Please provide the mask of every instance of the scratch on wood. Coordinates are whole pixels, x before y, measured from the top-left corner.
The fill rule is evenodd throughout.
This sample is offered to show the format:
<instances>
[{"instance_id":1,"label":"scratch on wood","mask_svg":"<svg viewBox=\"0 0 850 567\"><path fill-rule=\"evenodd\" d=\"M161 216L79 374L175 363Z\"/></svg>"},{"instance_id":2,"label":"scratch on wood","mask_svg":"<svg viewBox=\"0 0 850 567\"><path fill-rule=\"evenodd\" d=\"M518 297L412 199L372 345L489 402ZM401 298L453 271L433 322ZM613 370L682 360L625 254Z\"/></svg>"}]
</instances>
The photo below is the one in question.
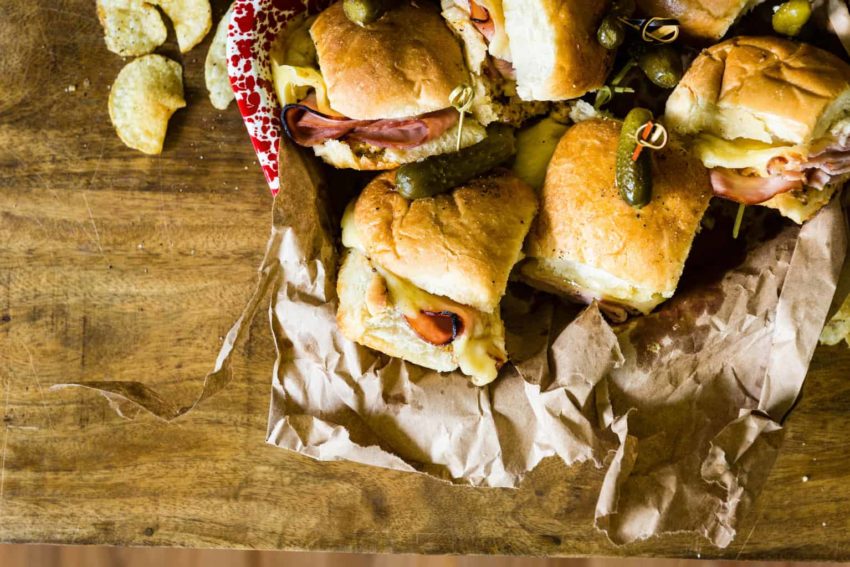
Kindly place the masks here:
<instances>
[{"instance_id":1,"label":"scratch on wood","mask_svg":"<svg viewBox=\"0 0 850 567\"><path fill-rule=\"evenodd\" d=\"M167 207L165 198L162 171L162 158L160 155L157 161L158 181L158 191L161 204L160 213L160 217L162 224L162 229L165 237L168 241L170 249L174 247L174 242L171 236L170 229L170 224L166 214Z\"/></svg>"},{"instance_id":2,"label":"scratch on wood","mask_svg":"<svg viewBox=\"0 0 850 567\"><path fill-rule=\"evenodd\" d=\"M53 425L50 411L45 394L35 368L33 356L31 351L25 342L21 341L20 342L28 356L29 364L31 375L37 387L41 400L41 405L44 410L47 423L49 428L53 430Z\"/></svg>"},{"instance_id":3,"label":"scratch on wood","mask_svg":"<svg viewBox=\"0 0 850 567\"><path fill-rule=\"evenodd\" d=\"M753 525L736 556L736 560L740 559L740 558L743 553L745 548L753 534L762 516L759 516L755 521Z\"/></svg>"},{"instance_id":4,"label":"scratch on wood","mask_svg":"<svg viewBox=\"0 0 850 567\"><path fill-rule=\"evenodd\" d=\"M6 459L8 436L9 428L7 424L4 429L4 435L2 453L2 457L0 460L0 519L3 515L4 499L5 474L6 466Z\"/></svg>"},{"instance_id":5,"label":"scratch on wood","mask_svg":"<svg viewBox=\"0 0 850 567\"><path fill-rule=\"evenodd\" d=\"M93 216L92 210L87 199L86 191L82 193L85 204L88 212L89 218L93 228L95 236L94 242L95 242L101 255L105 260L105 256L98 230L95 220Z\"/></svg>"},{"instance_id":6,"label":"scratch on wood","mask_svg":"<svg viewBox=\"0 0 850 567\"><path fill-rule=\"evenodd\" d=\"M83 315L82 321L81 340L81 368L85 368L86 360L86 351L87 323L87 315Z\"/></svg>"}]
</instances>

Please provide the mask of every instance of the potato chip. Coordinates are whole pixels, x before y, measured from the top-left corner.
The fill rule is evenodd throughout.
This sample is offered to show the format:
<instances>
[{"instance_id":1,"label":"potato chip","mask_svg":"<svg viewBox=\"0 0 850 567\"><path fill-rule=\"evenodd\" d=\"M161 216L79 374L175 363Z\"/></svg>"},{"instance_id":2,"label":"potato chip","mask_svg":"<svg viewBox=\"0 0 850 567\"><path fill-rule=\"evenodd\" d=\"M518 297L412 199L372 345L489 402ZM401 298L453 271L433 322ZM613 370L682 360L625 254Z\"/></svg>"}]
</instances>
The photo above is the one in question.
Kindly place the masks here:
<instances>
[{"instance_id":1,"label":"potato chip","mask_svg":"<svg viewBox=\"0 0 850 567\"><path fill-rule=\"evenodd\" d=\"M228 77L226 52L227 42L227 31L234 5L232 4L218 24L216 32L208 51L205 63L205 80L211 103L217 109L224 110L235 97Z\"/></svg>"},{"instance_id":2,"label":"potato chip","mask_svg":"<svg viewBox=\"0 0 850 567\"><path fill-rule=\"evenodd\" d=\"M96 8L99 20L104 30L107 48L118 55L127 56L134 56L147 54L166 41L167 31L161 16L155 7L140 0L97 0Z\"/></svg>"},{"instance_id":3,"label":"potato chip","mask_svg":"<svg viewBox=\"0 0 850 567\"><path fill-rule=\"evenodd\" d=\"M160 55L146 55L127 64L117 76L112 86L109 101L109 115L118 135L127 146L149 154L157 154L161 152L169 119L176 110L186 106L183 94L182 70L179 64Z\"/></svg>"},{"instance_id":4,"label":"potato chip","mask_svg":"<svg viewBox=\"0 0 850 567\"><path fill-rule=\"evenodd\" d=\"M211 9L209 0L149 0L149 3L159 5L172 22L174 27L180 52L186 53L202 41L211 28L212 24Z\"/></svg>"}]
</instances>

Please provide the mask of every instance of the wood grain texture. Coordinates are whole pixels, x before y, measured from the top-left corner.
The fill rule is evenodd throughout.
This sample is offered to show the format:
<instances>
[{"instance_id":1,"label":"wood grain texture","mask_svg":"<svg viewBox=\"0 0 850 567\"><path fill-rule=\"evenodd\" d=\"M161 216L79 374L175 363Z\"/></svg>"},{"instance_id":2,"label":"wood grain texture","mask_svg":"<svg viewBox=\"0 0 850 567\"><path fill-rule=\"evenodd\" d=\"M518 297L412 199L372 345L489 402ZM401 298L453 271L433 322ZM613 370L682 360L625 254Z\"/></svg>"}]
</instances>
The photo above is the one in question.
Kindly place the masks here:
<instances>
[{"instance_id":1,"label":"wood grain texture","mask_svg":"<svg viewBox=\"0 0 850 567\"><path fill-rule=\"evenodd\" d=\"M203 61L208 42L181 58L171 39L164 53L184 62L187 106L172 118L163 155L151 158L124 147L111 129L106 106L108 87L124 62L105 49L92 0L0 0L0 269L0 541L317 550L566 555L635 555L850 560L850 379L850 349L820 349L815 357L803 398L789 422L785 446L764 493L729 550L714 550L692 536L671 536L616 549L592 527L593 509L603 472L590 466L570 468L548 459L515 491L448 486L424 477L343 463L320 463L264 445L274 347L262 316L235 360L235 381L226 391L170 425L142 416L131 422L116 416L100 397L84 391L47 392L50 384L86 379L140 380L188 404L211 368L222 338L249 296L268 231L271 202L235 107L220 113L209 105L203 83ZM224 2L214 3L216 18L225 10Z\"/></svg>"},{"instance_id":2,"label":"wood grain texture","mask_svg":"<svg viewBox=\"0 0 850 567\"><path fill-rule=\"evenodd\" d=\"M570 558L525 558L517 557L445 556L262 551L207 550L156 548L123 548L94 546L0 545L0 564L11 567L36 565L42 567L156 567L164 565L171 567L270 567L284 565L288 567L746 567L742 561L672 559ZM830 567L832 563L810 563L776 562L770 567Z\"/></svg>"}]
</instances>

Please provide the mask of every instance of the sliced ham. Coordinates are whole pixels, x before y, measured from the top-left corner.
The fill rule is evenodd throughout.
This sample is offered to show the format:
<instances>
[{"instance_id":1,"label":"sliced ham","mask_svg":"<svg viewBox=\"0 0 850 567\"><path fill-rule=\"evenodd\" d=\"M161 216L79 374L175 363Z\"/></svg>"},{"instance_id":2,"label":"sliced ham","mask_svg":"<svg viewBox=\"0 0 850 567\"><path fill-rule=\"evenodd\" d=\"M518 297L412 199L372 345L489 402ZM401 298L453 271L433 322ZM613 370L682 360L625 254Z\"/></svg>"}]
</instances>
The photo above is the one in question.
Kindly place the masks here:
<instances>
[{"instance_id":1,"label":"sliced ham","mask_svg":"<svg viewBox=\"0 0 850 567\"><path fill-rule=\"evenodd\" d=\"M414 317L405 315L405 319L417 335L425 341L438 346L443 346L449 344L463 332L464 323L460 316L450 311L436 311L422 310Z\"/></svg>"},{"instance_id":2,"label":"sliced ham","mask_svg":"<svg viewBox=\"0 0 850 567\"><path fill-rule=\"evenodd\" d=\"M779 176L764 177L756 176L746 176L735 170L724 168L715 168L710 171L711 181L714 193L719 196L730 200L749 205L761 203L781 193L802 189L803 185L802 181L789 179Z\"/></svg>"},{"instance_id":3,"label":"sliced ham","mask_svg":"<svg viewBox=\"0 0 850 567\"><path fill-rule=\"evenodd\" d=\"M806 169L819 169L833 176L836 176L850 173L850 151L831 150L809 159Z\"/></svg>"},{"instance_id":4,"label":"sliced ham","mask_svg":"<svg viewBox=\"0 0 850 567\"><path fill-rule=\"evenodd\" d=\"M381 148L407 149L419 146L442 135L458 121L458 113L452 107L410 118L373 120L360 120L326 115L317 110L313 94L299 103L287 105L282 114L284 128L288 136L299 145L309 147L321 144L332 139L343 139L363 142Z\"/></svg>"},{"instance_id":5,"label":"sliced ham","mask_svg":"<svg viewBox=\"0 0 850 567\"><path fill-rule=\"evenodd\" d=\"M470 19L475 27L484 37L489 44L496 32L495 23L487 9L477 3L473 0L469 0ZM501 77L511 80L516 80L516 72L511 62L500 58L491 57L493 67Z\"/></svg>"},{"instance_id":6,"label":"sliced ham","mask_svg":"<svg viewBox=\"0 0 850 567\"><path fill-rule=\"evenodd\" d=\"M498 73L505 79L516 80L516 71L511 62L499 58L491 57L493 65Z\"/></svg>"},{"instance_id":7,"label":"sliced ham","mask_svg":"<svg viewBox=\"0 0 850 567\"><path fill-rule=\"evenodd\" d=\"M756 204L761 203L780 193L801 190L804 185L819 190L850 173L850 144L835 140L821 144L819 149L805 160L780 156L773 158L767 165L768 178L755 175L747 175L745 171L722 168L711 169L711 182L716 195L744 204Z\"/></svg>"},{"instance_id":8,"label":"sliced ham","mask_svg":"<svg viewBox=\"0 0 850 567\"><path fill-rule=\"evenodd\" d=\"M473 0L469 0L469 4L470 18L477 30L490 42L495 34L495 24L487 9L477 3Z\"/></svg>"}]
</instances>

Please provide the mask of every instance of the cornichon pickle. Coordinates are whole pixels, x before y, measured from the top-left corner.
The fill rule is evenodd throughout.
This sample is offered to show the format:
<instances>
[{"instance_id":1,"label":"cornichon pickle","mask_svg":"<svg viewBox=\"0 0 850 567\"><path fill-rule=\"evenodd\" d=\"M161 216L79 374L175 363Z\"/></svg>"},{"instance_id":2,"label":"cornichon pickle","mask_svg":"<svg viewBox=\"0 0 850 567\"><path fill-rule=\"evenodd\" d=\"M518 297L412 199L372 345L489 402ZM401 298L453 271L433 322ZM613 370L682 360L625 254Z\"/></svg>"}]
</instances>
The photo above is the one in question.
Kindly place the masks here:
<instances>
[{"instance_id":1,"label":"cornichon pickle","mask_svg":"<svg viewBox=\"0 0 850 567\"><path fill-rule=\"evenodd\" d=\"M608 50L615 50L622 44L625 38L625 29L623 25L615 16L609 15L603 19L597 31L597 38L599 43Z\"/></svg>"},{"instance_id":2,"label":"cornichon pickle","mask_svg":"<svg viewBox=\"0 0 850 567\"><path fill-rule=\"evenodd\" d=\"M683 74L683 67L681 57L677 51L672 47L668 45L662 45L647 49L638 56L638 65L647 77L656 85L662 88L671 89L675 87L681 79Z\"/></svg>"},{"instance_id":3,"label":"cornichon pickle","mask_svg":"<svg viewBox=\"0 0 850 567\"><path fill-rule=\"evenodd\" d=\"M651 165L649 151L642 151L637 160L632 160L637 144L635 135L639 128L654 118L649 110L642 108L634 108L629 112L624 121L619 139L616 158L616 184L622 198L630 205L636 208L641 208L650 202L652 190Z\"/></svg>"},{"instance_id":4,"label":"cornichon pickle","mask_svg":"<svg viewBox=\"0 0 850 567\"><path fill-rule=\"evenodd\" d=\"M799 34L802 28L808 21L811 16L812 10L809 0L789 0L778 6L772 17L772 25L774 30L778 33L789 36L795 36Z\"/></svg>"},{"instance_id":5,"label":"cornichon pickle","mask_svg":"<svg viewBox=\"0 0 850 567\"><path fill-rule=\"evenodd\" d=\"M515 141L513 129L505 125L500 124L488 127L486 138L478 143L454 153L428 157L422 161L401 166L396 172L396 184L398 192L407 199L425 198L445 192L471 179L488 171L511 157L515 152Z\"/></svg>"},{"instance_id":6,"label":"cornichon pickle","mask_svg":"<svg viewBox=\"0 0 850 567\"><path fill-rule=\"evenodd\" d=\"M343 10L349 20L358 25L363 26L368 25L376 21L388 11L393 6L393 0L343 0Z\"/></svg>"}]
</instances>

